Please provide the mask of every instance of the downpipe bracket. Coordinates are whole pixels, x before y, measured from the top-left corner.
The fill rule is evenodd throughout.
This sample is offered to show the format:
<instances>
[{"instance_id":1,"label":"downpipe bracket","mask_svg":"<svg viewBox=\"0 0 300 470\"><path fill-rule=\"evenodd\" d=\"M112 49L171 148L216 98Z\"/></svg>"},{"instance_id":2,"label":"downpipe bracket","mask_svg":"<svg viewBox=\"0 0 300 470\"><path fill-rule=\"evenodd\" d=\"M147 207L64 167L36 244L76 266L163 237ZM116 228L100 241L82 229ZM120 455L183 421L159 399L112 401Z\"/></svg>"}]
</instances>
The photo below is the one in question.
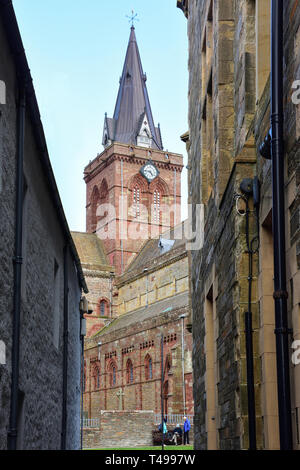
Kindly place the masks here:
<instances>
[{"instance_id":1,"label":"downpipe bracket","mask_svg":"<svg viewBox=\"0 0 300 470\"><path fill-rule=\"evenodd\" d=\"M283 290L278 290L273 293L273 298L276 300L281 299L283 298L288 299L289 296L287 291Z\"/></svg>"}]
</instances>

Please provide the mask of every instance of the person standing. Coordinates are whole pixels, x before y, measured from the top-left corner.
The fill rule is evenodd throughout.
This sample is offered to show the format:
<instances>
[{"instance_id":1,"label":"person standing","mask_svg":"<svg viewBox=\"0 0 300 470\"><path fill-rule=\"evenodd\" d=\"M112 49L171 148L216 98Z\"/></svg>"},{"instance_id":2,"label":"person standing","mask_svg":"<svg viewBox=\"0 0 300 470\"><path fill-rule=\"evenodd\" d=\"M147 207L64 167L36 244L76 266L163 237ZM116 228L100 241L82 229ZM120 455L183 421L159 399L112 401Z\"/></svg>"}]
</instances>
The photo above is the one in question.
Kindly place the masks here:
<instances>
[{"instance_id":1,"label":"person standing","mask_svg":"<svg viewBox=\"0 0 300 470\"><path fill-rule=\"evenodd\" d=\"M188 418L185 415L184 420L184 445L188 444L189 446L189 432L191 428L190 422Z\"/></svg>"}]
</instances>

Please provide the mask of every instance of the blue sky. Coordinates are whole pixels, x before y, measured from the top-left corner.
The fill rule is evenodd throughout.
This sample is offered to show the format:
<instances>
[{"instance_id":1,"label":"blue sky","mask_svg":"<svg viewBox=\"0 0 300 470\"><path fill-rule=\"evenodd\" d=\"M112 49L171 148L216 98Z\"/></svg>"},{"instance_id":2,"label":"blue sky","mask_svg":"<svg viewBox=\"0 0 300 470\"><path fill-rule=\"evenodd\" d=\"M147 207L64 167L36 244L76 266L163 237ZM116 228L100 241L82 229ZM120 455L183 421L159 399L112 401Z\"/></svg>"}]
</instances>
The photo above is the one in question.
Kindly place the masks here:
<instances>
[{"instance_id":1,"label":"blue sky","mask_svg":"<svg viewBox=\"0 0 300 470\"><path fill-rule=\"evenodd\" d=\"M109 0L13 0L14 5L26 53L33 78L52 165L62 201L71 230L85 231L85 184L83 180L83 170L85 165L104 149L101 144L105 111L112 118L130 32L130 24L125 15L131 15L131 9L138 13L139 22L135 25L137 38L144 70L148 78L147 85L155 123L160 123L165 149L183 154L187 163L185 147L179 138L188 128L187 113L188 74L187 67L188 55L187 24L182 12L176 8L176 0ZM182 174L183 218L187 215L186 203L187 197L186 169Z\"/></svg>"}]
</instances>

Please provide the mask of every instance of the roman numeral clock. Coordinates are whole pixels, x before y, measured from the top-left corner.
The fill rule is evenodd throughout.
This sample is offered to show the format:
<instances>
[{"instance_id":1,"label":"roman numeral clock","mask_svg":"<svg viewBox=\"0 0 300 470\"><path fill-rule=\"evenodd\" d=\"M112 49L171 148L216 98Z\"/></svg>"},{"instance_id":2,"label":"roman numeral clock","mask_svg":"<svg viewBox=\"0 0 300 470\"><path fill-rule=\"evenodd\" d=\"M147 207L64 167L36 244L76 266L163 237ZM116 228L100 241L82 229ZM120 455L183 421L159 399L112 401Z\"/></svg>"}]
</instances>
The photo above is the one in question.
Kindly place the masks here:
<instances>
[{"instance_id":1,"label":"roman numeral clock","mask_svg":"<svg viewBox=\"0 0 300 470\"><path fill-rule=\"evenodd\" d=\"M159 173L159 171L151 160L141 168L140 172L143 177L147 180L149 184L156 178L158 177Z\"/></svg>"}]
</instances>

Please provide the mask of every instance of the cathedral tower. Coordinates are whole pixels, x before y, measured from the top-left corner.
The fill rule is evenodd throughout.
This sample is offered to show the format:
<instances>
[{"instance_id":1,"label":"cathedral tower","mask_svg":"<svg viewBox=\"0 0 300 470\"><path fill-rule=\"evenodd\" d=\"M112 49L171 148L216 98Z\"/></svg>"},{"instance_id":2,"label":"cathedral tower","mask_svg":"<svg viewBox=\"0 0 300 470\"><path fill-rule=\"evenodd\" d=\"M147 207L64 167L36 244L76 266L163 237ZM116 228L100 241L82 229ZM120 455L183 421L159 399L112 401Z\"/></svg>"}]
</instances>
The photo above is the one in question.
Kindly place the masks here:
<instances>
[{"instance_id":1,"label":"cathedral tower","mask_svg":"<svg viewBox=\"0 0 300 470\"><path fill-rule=\"evenodd\" d=\"M103 136L104 151L86 167L84 173L87 189L86 228L89 233L96 233L103 241L109 261L116 269L116 274L122 274L129 263L148 239L158 237L160 233L180 222L181 218L181 173L183 166L181 155L164 151L161 136L160 126L155 127L146 84L146 75L143 70L135 34L135 30L132 26L113 118L108 118L105 113Z\"/></svg>"}]
</instances>

